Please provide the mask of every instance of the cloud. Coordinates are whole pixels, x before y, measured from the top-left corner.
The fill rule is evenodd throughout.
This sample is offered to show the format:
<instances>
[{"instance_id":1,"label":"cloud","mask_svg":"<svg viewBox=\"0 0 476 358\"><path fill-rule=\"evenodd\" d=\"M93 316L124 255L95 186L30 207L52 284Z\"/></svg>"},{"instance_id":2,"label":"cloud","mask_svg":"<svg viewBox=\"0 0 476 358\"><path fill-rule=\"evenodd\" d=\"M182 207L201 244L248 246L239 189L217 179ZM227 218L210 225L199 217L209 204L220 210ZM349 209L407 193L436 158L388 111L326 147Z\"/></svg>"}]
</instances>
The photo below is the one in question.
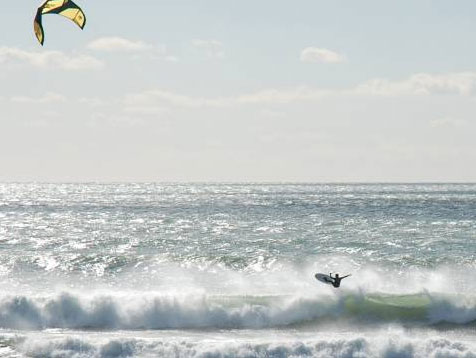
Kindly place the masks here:
<instances>
[{"instance_id":1,"label":"cloud","mask_svg":"<svg viewBox=\"0 0 476 358\"><path fill-rule=\"evenodd\" d=\"M131 40L119 37L102 37L90 42L87 46L88 49L98 51L114 53L125 53L132 54L135 56L146 57L155 60L163 60L169 62L177 62L178 58L168 52L166 45L154 45L138 40Z\"/></svg>"},{"instance_id":2,"label":"cloud","mask_svg":"<svg viewBox=\"0 0 476 358\"><path fill-rule=\"evenodd\" d=\"M442 118L441 118L430 121L430 126L434 128L460 128L464 127L468 125L468 121L462 119L449 117L444 117Z\"/></svg>"},{"instance_id":3,"label":"cloud","mask_svg":"<svg viewBox=\"0 0 476 358\"><path fill-rule=\"evenodd\" d=\"M303 87L287 90L278 90L272 89L260 91L253 93L235 96L209 98L188 96L169 91L161 90L155 90L145 91L141 93L128 95L125 98L125 104L129 106L143 106L155 104L166 104L177 107L191 108L218 107L226 107L238 105L268 104L279 103L288 103L303 100L315 100L331 93L330 91L312 89Z\"/></svg>"},{"instance_id":4,"label":"cloud","mask_svg":"<svg viewBox=\"0 0 476 358\"><path fill-rule=\"evenodd\" d=\"M300 58L301 62L312 63L341 63L346 61L346 58L342 55L329 49L313 47L307 47L301 51Z\"/></svg>"},{"instance_id":5,"label":"cloud","mask_svg":"<svg viewBox=\"0 0 476 358\"><path fill-rule=\"evenodd\" d=\"M167 111L167 110L163 108L156 106L126 106L122 109L127 113L141 115L161 115L168 112Z\"/></svg>"},{"instance_id":6,"label":"cloud","mask_svg":"<svg viewBox=\"0 0 476 358\"><path fill-rule=\"evenodd\" d=\"M224 52L223 45L220 41L214 40L210 40L196 39L192 41L192 45L196 48L201 50L205 52L208 57L219 59L224 58L225 54Z\"/></svg>"},{"instance_id":7,"label":"cloud","mask_svg":"<svg viewBox=\"0 0 476 358\"><path fill-rule=\"evenodd\" d=\"M99 112L95 111L97 112L92 113L89 119L86 123L88 127L97 127L105 124L110 125L114 127L121 127L125 128L138 126L142 126L144 123L143 119L136 116L128 116L121 113L111 113Z\"/></svg>"},{"instance_id":8,"label":"cloud","mask_svg":"<svg viewBox=\"0 0 476 358\"><path fill-rule=\"evenodd\" d=\"M284 118L285 116L285 112L272 110L266 109L260 110L258 114L262 117L271 119Z\"/></svg>"},{"instance_id":9,"label":"cloud","mask_svg":"<svg viewBox=\"0 0 476 358\"><path fill-rule=\"evenodd\" d=\"M155 47L142 41L135 41L119 37L103 37L95 40L91 42L87 45L88 48L93 50L111 52L139 52L144 51L151 50Z\"/></svg>"},{"instance_id":10,"label":"cloud","mask_svg":"<svg viewBox=\"0 0 476 358\"><path fill-rule=\"evenodd\" d=\"M461 73L435 74L422 73L413 75L407 79L399 81L391 81L387 79L374 79L366 82L360 85L355 89L357 93L376 95L419 95L442 94L446 94L469 95L474 94L476 87L476 72L463 72Z\"/></svg>"},{"instance_id":11,"label":"cloud","mask_svg":"<svg viewBox=\"0 0 476 358\"><path fill-rule=\"evenodd\" d=\"M125 97L124 102L127 107L147 107L159 103L166 103L173 106L182 107L193 107L220 106L220 99L207 99L198 97L194 97L178 94L174 92L162 90L151 90L135 94L130 94Z\"/></svg>"},{"instance_id":12,"label":"cloud","mask_svg":"<svg viewBox=\"0 0 476 358\"><path fill-rule=\"evenodd\" d=\"M282 108L272 106L307 102L311 103L338 97L352 98L369 97L428 96L468 96L475 94L476 84L476 72L466 72L464 73L432 74L416 74L398 81L393 81L386 79L374 79L350 88L334 89L318 88L302 86L284 89L268 89L239 95L210 97L192 96L162 89L154 89L126 95L121 98L99 98L95 97L67 98L61 94L50 92L38 97L19 96L11 97L5 99L18 104L27 103L37 104L58 103L67 101L72 104L77 103L83 106L86 105L96 111L99 107L102 111L114 113L118 110L127 115L148 116L164 115L171 112L174 108L191 109L226 108L248 106L266 106L268 116L278 116ZM439 118L428 123L433 127L462 127L468 123L459 119L449 118Z\"/></svg>"},{"instance_id":13,"label":"cloud","mask_svg":"<svg viewBox=\"0 0 476 358\"><path fill-rule=\"evenodd\" d=\"M239 105L284 104L303 101L316 101L333 96L393 96L452 95L460 95L467 96L475 93L476 87L476 73L435 74L417 74L401 81L391 81L387 79L374 79L363 83L352 88L342 89L332 89L305 87L305 86L287 89L269 89L241 95L216 97L210 98L189 96L161 89L151 90L125 96L124 105L131 107L149 107L158 106L162 109L164 105L187 108L226 107Z\"/></svg>"},{"instance_id":14,"label":"cloud","mask_svg":"<svg viewBox=\"0 0 476 358\"><path fill-rule=\"evenodd\" d=\"M51 92L47 93L41 97L36 97L19 96L15 96L10 99L13 102L19 103L38 104L46 104L51 103L64 102L67 100L66 97L60 94L55 93Z\"/></svg>"},{"instance_id":15,"label":"cloud","mask_svg":"<svg viewBox=\"0 0 476 358\"><path fill-rule=\"evenodd\" d=\"M78 98L78 103L88 105L86 106L95 107L99 107L107 104L108 103L104 100L100 98L96 97L82 97Z\"/></svg>"},{"instance_id":16,"label":"cloud","mask_svg":"<svg viewBox=\"0 0 476 358\"><path fill-rule=\"evenodd\" d=\"M0 64L13 64L28 65L36 68L45 69L58 69L75 71L76 70L93 70L102 68L104 65L101 61L89 55L75 54L68 55L60 51L43 51L39 52L35 51L27 51L16 48L6 47L0 47Z\"/></svg>"},{"instance_id":17,"label":"cloud","mask_svg":"<svg viewBox=\"0 0 476 358\"><path fill-rule=\"evenodd\" d=\"M272 101L281 102L303 100L313 100L331 95L365 95L369 96L428 95L453 95L468 96L476 94L476 72L461 72L457 73L438 74L422 73L412 75L406 79L394 81L387 79L373 79L360 84L353 88L343 89L332 89L301 87L290 90L271 90L259 92L248 96L242 96L242 100L255 101Z\"/></svg>"},{"instance_id":18,"label":"cloud","mask_svg":"<svg viewBox=\"0 0 476 358\"><path fill-rule=\"evenodd\" d=\"M167 56L160 57L160 59L164 59L165 61L172 62L178 62L179 60L179 58L173 55L165 55Z\"/></svg>"}]
</instances>

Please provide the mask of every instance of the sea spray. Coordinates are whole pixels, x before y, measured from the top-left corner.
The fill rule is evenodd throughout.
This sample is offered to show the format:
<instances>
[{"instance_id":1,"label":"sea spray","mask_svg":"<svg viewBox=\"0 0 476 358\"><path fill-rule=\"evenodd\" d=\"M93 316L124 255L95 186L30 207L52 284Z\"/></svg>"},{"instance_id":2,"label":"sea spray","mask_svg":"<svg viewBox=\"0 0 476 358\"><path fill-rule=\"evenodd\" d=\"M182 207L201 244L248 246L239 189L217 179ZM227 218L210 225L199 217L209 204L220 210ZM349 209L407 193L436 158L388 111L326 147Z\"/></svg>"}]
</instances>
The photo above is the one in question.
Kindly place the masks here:
<instances>
[{"instance_id":1,"label":"sea spray","mask_svg":"<svg viewBox=\"0 0 476 358\"><path fill-rule=\"evenodd\" d=\"M355 325L400 323L431 326L437 323L447 323L462 326L473 323L476 319L476 299L458 296L441 296L424 293L412 295L367 295L347 293L330 299L326 297L274 296L183 296L159 295L151 293L145 295L128 295L100 296L89 298L78 295L64 293L51 297L5 296L0 301L0 328L19 329L37 329L56 328L79 329L135 330L192 329L235 329L266 328L307 325L318 325L330 322Z\"/></svg>"}]
</instances>

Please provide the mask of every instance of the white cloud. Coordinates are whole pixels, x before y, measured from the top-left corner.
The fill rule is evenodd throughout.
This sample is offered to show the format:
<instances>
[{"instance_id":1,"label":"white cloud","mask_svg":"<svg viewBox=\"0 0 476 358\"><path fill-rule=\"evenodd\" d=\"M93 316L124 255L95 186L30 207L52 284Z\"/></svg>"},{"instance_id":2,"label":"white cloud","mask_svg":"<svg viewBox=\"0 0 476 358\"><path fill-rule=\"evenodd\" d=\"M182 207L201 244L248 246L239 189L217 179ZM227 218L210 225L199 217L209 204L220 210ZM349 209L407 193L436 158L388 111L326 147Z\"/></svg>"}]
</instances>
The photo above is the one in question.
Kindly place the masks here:
<instances>
[{"instance_id":1,"label":"white cloud","mask_svg":"<svg viewBox=\"0 0 476 358\"><path fill-rule=\"evenodd\" d=\"M168 91L162 90L153 90L140 93L128 95L125 98L125 105L129 107L135 107L139 106L143 107L152 105L156 103L167 103L174 106L183 107L193 107L216 106L220 106L220 100L214 99L208 99L183 95Z\"/></svg>"},{"instance_id":2,"label":"white cloud","mask_svg":"<svg viewBox=\"0 0 476 358\"><path fill-rule=\"evenodd\" d=\"M132 114L143 115L157 115L166 113L167 111L166 109L156 106L149 106L145 105L147 106L125 106L124 108L124 112Z\"/></svg>"},{"instance_id":3,"label":"white cloud","mask_svg":"<svg viewBox=\"0 0 476 358\"><path fill-rule=\"evenodd\" d=\"M226 107L240 105L275 104L283 104L304 101L316 101L331 96L401 96L440 95L444 94L457 95L472 95L476 89L476 73L455 73L442 75L426 74L417 74L400 81L392 81L385 79L376 79L368 81L353 88L343 89L327 89L323 88L299 87L284 90L270 89L259 91L252 93L235 96L214 97L210 98L189 96L165 90L153 90L127 95L124 100L124 104L129 107L142 106L150 107L166 105L185 108Z\"/></svg>"},{"instance_id":4,"label":"white cloud","mask_svg":"<svg viewBox=\"0 0 476 358\"><path fill-rule=\"evenodd\" d=\"M197 48L204 51L206 55L212 58L216 58L219 59L224 58L225 54L224 52L223 45L220 41L214 40L210 40L196 39L192 41L192 45Z\"/></svg>"},{"instance_id":5,"label":"white cloud","mask_svg":"<svg viewBox=\"0 0 476 358\"><path fill-rule=\"evenodd\" d=\"M311 47L307 47L301 51L300 59L302 62L313 63L341 63L346 61L346 58L342 55L338 53L328 49L324 48Z\"/></svg>"},{"instance_id":6,"label":"white cloud","mask_svg":"<svg viewBox=\"0 0 476 358\"><path fill-rule=\"evenodd\" d=\"M13 102L19 103L40 104L55 103L60 102L64 102L67 100L65 96L55 93L49 92L47 93L41 97L36 97L19 96L15 96L10 99Z\"/></svg>"},{"instance_id":7,"label":"white cloud","mask_svg":"<svg viewBox=\"0 0 476 358\"><path fill-rule=\"evenodd\" d=\"M119 37L103 37L90 42L87 46L88 49L106 52L120 52L132 54L135 58L140 57L144 57L156 60L163 60L169 62L177 62L178 58L168 52L166 45L154 45L138 40L131 40Z\"/></svg>"},{"instance_id":8,"label":"white cloud","mask_svg":"<svg viewBox=\"0 0 476 358\"><path fill-rule=\"evenodd\" d=\"M98 69L103 67L103 63L99 60L89 55L75 54L68 55L60 51L27 51L16 48L6 47L0 47L0 64L14 64L29 65L33 67L44 69L80 70L89 70Z\"/></svg>"},{"instance_id":9,"label":"white cloud","mask_svg":"<svg viewBox=\"0 0 476 358\"><path fill-rule=\"evenodd\" d=\"M407 79L400 81L391 81L387 79L374 79L366 82L360 85L355 89L357 93L376 95L418 95L441 94L448 94L469 95L474 94L476 87L476 72L462 72L460 73L436 74L421 73L413 75Z\"/></svg>"},{"instance_id":10,"label":"white cloud","mask_svg":"<svg viewBox=\"0 0 476 358\"><path fill-rule=\"evenodd\" d=\"M442 118L441 118L430 121L430 126L434 128L459 128L464 127L468 125L467 121L462 119L449 117L444 117Z\"/></svg>"},{"instance_id":11,"label":"white cloud","mask_svg":"<svg viewBox=\"0 0 476 358\"><path fill-rule=\"evenodd\" d=\"M288 90L280 90L272 89L260 91L253 93L235 96L209 98L188 96L169 91L161 90L152 90L125 96L125 104L128 106L143 106L157 104L167 104L173 106L187 108L220 107L226 107L238 105L243 105L287 103L298 101L315 100L332 93L331 91L312 89L305 87L301 87Z\"/></svg>"},{"instance_id":12,"label":"white cloud","mask_svg":"<svg viewBox=\"0 0 476 358\"><path fill-rule=\"evenodd\" d=\"M78 98L78 100L79 103L87 105L91 107L99 107L107 104L107 101L97 97L82 97Z\"/></svg>"},{"instance_id":13,"label":"white cloud","mask_svg":"<svg viewBox=\"0 0 476 358\"><path fill-rule=\"evenodd\" d=\"M163 57L164 60L168 62L177 62L179 61L178 57L177 57L173 55L167 55Z\"/></svg>"},{"instance_id":14,"label":"white cloud","mask_svg":"<svg viewBox=\"0 0 476 358\"><path fill-rule=\"evenodd\" d=\"M24 103L41 104L69 102L87 106L96 110L100 108L104 111L114 113L119 109L126 115L147 116L163 115L172 112L174 108L192 109L223 108L251 106L266 106L268 117L278 116L282 108L272 106L304 102L315 102L334 97L343 96L347 98L356 97L395 96L435 96L448 95L467 96L475 93L476 83L476 73L469 73L439 74L417 74L399 81L391 81L387 79L374 79L351 88L337 89L332 89L305 87L297 87L285 89L268 89L239 95L210 97L192 96L166 90L158 89L129 94L120 99L114 98L96 98L98 97L70 99L61 94L50 92L38 97L19 96L4 98L20 105ZM460 119L448 118L439 118L429 122L432 127L462 127L468 123ZM257 109L263 111L262 107Z\"/></svg>"},{"instance_id":15,"label":"white cloud","mask_svg":"<svg viewBox=\"0 0 476 358\"><path fill-rule=\"evenodd\" d=\"M144 51L151 50L155 47L142 41L135 41L119 37L104 37L95 40L89 43L87 47L90 49L94 50L112 52L139 52Z\"/></svg>"},{"instance_id":16,"label":"white cloud","mask_svg":"<svg viewBox=\"0 0 476 358\"><path fill-rule=\"evenodd\" d=\"M126 128L131 127L140 126L144 124L144 120L135 116L133 117L125 115L121 113L111 113L95 112L91 114L90 120L86 122L89 127L97 127L105 124L110 125L116 127L121 127Z\"/></svg>"},{"instance_id":17,"label":"white cloud","mask_svg":"<svg viewBox=\"0 0 476 358\"><path fill-rule=\"evenodd\" d=\"M288 103L298 101L304 101L320 99L327 95L333 94L335 92L324 89L315 89L303 86L286 90L280 90L272 89L264 90L249 94L241 95L234 98L233 101L238 103L247 104L274 103Z\"/></svg>"},{"instance_id":18,"label":"white cloud","mask_svg":"<svg viewBox=\"0 0 476 358\"><path fill-rule=\"evenodd\" d=\"M362 95L377 96L418 95L456 95L467 96L476 94L476 72L461 72L457 73L438 74L422 73L412 75L406 79L397 81L393 81L386 79L373 79L360 84L353 88L336 90L332 89L301 87L290 90L268 90L249 95L241 96L241 101L274 102L283 102L303 100L313 100L331 95Z\"/></svg>"},{"instance_id":19,"label":"white cloud","mask_svg":"<svg viewBox=\"0 0 476 358\"><path fill-rule=\"evenodd\" d=\"M261 117L266 118L274 119L279 118L284 118L285 116L285 112L272 110L266 109L264 109L258 112L258 113Z\"/></svg>"}]
</instances>

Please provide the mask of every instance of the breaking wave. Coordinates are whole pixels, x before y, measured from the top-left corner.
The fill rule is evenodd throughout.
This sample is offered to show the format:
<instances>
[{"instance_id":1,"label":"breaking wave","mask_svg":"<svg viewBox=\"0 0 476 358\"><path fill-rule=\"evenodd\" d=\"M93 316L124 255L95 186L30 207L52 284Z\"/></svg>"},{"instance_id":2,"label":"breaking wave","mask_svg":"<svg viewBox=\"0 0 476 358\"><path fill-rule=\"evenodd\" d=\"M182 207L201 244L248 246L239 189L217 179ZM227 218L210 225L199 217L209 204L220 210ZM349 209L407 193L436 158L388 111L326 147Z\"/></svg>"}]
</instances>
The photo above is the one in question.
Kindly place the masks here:
<instances>
[{"instance_id":1,"label":"breaking wave","mask_svg":"<svg viewBox=\"0 0 476 358\"><path fill-rule=\"evenodd\" d=\"M293 325L314 324L333 322L378 323L413 323L428 325L443 323L458 325L470 325L476 323L476 299L471 297L440 295L426 293L410 295L386 295L354 293L332 296L311 297L297 296L216 296L132 295L112 296L104 295L88 298L75 294L65 293L48 297L6 296L0 299L0 329L35 330L49 328L121 330L218 328L223 329L268 328Z\"/></svg>"},{"instance_id":2,"label":"breaking wave","mask_svg":"<svg viewBox=\"0 0 476 358\"><path fill-rule=\"evenodd\" d=\"M240 357L259 358L264 357L273 358L292 357L341 358L348 357L371 358L439 358L443 357L462 358L476 358L476 348L473 343L454 341L444 338L413 338L406 336L395 336L391 338L380 335L371 338L359 336L344 338L318 338L310 340L291 340L269 341L263 340L258 342L246 343L234 340L215 342L197 342L127 339L91 340L69 337L53 339L27 338L12 340L4 340L0 343L2 356L14 357L16 353L36 358L60 357L67 358L95 358L158 357L209 358Z\"/></svg>"}]
</instances>

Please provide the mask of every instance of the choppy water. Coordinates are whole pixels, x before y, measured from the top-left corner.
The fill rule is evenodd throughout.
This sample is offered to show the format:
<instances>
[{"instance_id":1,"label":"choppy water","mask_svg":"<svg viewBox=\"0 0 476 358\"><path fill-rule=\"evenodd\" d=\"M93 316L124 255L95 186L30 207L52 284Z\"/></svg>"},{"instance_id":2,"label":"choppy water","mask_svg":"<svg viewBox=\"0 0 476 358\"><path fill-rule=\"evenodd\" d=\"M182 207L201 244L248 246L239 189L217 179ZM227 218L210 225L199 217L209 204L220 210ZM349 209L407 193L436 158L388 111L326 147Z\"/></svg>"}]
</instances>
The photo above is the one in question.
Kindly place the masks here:
<instances>
[{"instance_id":1,"label":"choppy water","mask_svg":"<svg viewBox=\"0 0 476 358\"><path fill-rule=\"evenodd\" d=\"M353 185L151 184L0 184L0 357L389 357L476 357L476 184ZM314 272L353 273L338 290L316 282Z\"/></svg>"}]
</instances>

